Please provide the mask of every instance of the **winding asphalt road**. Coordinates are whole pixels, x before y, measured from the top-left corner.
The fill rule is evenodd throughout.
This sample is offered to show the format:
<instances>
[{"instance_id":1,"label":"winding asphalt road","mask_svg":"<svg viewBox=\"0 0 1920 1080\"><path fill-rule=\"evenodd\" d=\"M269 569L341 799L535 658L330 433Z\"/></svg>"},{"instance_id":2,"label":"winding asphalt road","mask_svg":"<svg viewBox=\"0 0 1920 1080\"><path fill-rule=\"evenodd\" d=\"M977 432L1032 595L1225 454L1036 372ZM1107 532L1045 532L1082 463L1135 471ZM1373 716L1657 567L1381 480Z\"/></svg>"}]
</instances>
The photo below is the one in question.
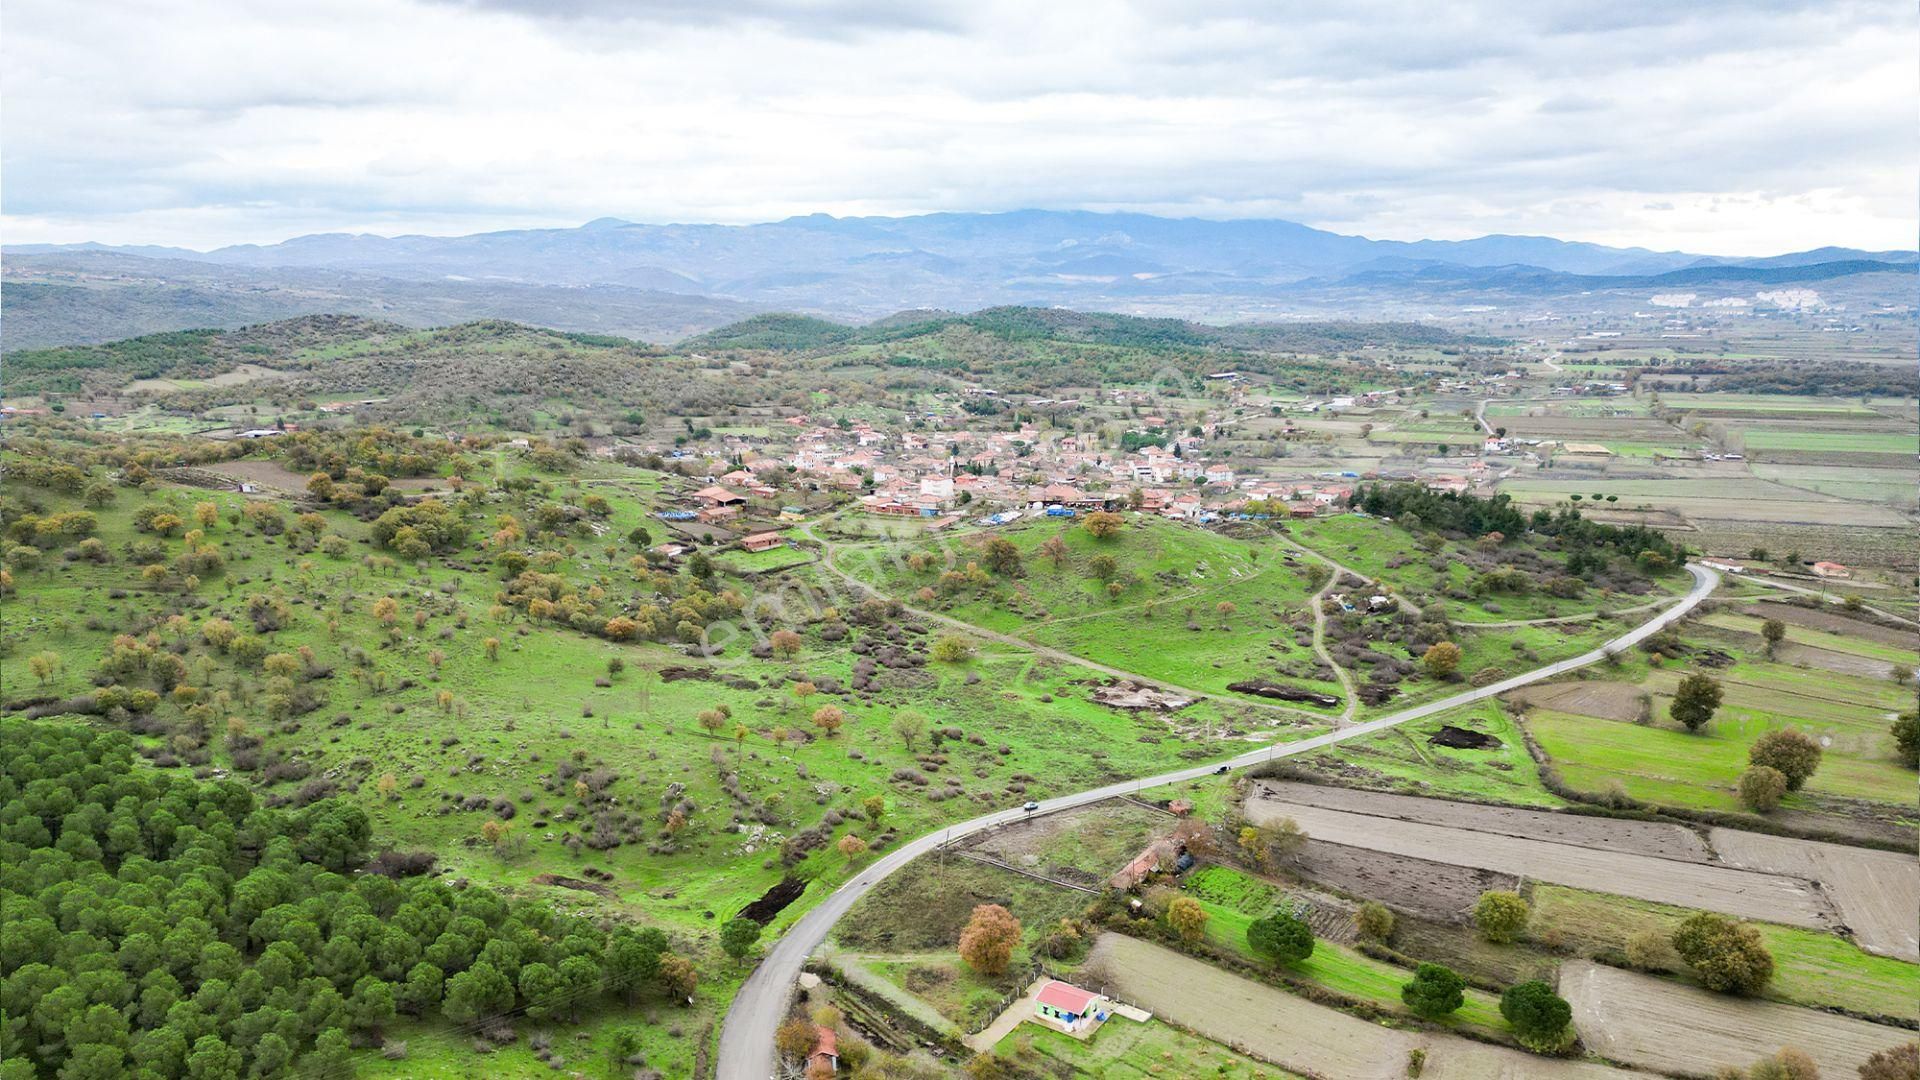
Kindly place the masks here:
<instances>
[{"instance_id":1,"label":"winding asphalt road","mask_svg":"<svg viewBox=\"0 0 1920 1080\"><path fill-rule=\"evenodd\" d=\"M834 924L873 886L914 859L954 840L1028 817L1025 811L1015 808L969 820L903 844L858 873L801 918L772 947L735 996L725 1017L716 1072L717 1080L768 1080L776 1073L775 1030L785 1016L792 989L808 957L823 942ZM1201 778L1225 767L1236 769L1306 753L1478 701L1601 661L1611 652L1628 649L1689 613L1712 593L1721 580L1717 572L1697 564L1686 565L1695 585L1680 601L1629 632L1592 651L1505 680L1372 720L1295 742L1261 748L1218 763L1197 766L1043 800L1037 814L1058 812L1153 787Z\"/></svg>"}]
</instances>

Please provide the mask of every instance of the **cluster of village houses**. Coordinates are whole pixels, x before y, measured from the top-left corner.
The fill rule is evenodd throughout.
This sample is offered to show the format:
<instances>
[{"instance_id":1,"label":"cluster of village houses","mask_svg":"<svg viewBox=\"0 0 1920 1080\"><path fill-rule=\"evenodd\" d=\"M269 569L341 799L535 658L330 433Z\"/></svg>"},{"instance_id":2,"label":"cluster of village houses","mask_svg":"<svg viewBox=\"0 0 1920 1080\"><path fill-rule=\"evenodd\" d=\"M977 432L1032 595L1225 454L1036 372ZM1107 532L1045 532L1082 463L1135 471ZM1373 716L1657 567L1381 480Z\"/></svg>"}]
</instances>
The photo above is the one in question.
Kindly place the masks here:
<instances>
[{"instance_id":1,"label":"cluster of village houses","mask_svg":"<svg viewBox=\"0 0 1920 1080\"><path fill-rule=\"evenodd\" d=\"M801 425L788 452L774 453L744 440L727 450L745 462L692 494L698 521L724 527L751 504L772 505L798 476L823 488L854 494L865 511L873 515L924 518L937 529L973 508L1003 507L1002 521L1033 512L1067 516L1090 510L1125 507L1136 490L1139 510L1177 519L1203 521L1243 512L1249 503L1286 504L1289 516L1310 517L1344 508L1357 476L1350 473L1310 480L1279 480L1239 474L1231 465L1201 459L1202 438L1181 434L1126 454L1083 444L1079 436L1050 437L1032 426L1004 432L883 432L866 426L840 427ZM1464 491L1474 480L1462 475L1442 479ZM1158 418L1143 417L1142 426L1158 427Z\"/></svg>"}]
</instances>

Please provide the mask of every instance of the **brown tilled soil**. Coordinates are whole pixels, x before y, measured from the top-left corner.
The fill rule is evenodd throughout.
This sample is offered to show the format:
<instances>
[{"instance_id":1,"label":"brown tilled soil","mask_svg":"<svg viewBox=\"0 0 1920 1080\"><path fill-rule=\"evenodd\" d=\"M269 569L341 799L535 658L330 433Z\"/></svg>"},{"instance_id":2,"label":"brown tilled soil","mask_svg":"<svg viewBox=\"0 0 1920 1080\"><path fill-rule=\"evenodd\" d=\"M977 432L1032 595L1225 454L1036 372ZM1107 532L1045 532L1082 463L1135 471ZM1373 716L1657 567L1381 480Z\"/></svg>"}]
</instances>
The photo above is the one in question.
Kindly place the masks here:
<instances>
[{"instance_id":1,"label":"brown tilled soil","mask_svg":"<svg viewBox=\"0 0 1920 1080\"><path fill-rule=\"evenodd\" d=\"M1589 846L1524 835L1429 823L1284 802L1271 798L1249 798L1244 807L1250 821L1260 826L1290 817L1313 839L1398 856L1430 860L1652 901L1799 926L1830 929L1838 920L1828 901L1810 881L1796 877L1634 852L1635 829L1621 828L1619 843ZM1649 827L1645 823L1572 818L1584 828ZM1593 832L1583 837L1590 842L1603 836ZM1519 818L1511 828L1524 828Z\"/></svg>"},{"instance_id":2,"label":"brown tilled soil","mask_svg":"<svg viewBox=\"0 0 1920 1080\"><path fill-rule=\"evenodd\" d=\"M1423 1075L1428 1080L1622 1080L1646 1075L1600 1065L1539 1057L1514 1049L1480 1043L1447 1034L1394 1030L1298 998L1283 990L1234 975L1162 946L1111 932L1099 936L1086 969L1119 1000L1143 1008L1172 1023L1302 1075L1345 1078L1391 1078L1405 1076L1409 1051L1421 1047L1428 1055ZM1108 1023L1132 1023L1118 1018Z\"/></svg>"},{"instance_id":3,"label":"brown tilled soil","mask_svg":"<svg viewBox=\"0 0 1920 1080\"><path fill-rule=\"evenodd\" d=\"M1807 878L1817 882L1836 905L1842 919L1865 950L1920 962L1920 934L1915 927L1920 911L1920 865L1911 854L1864 849L1719 828L1710 831L1710 842L1722 860L1731 865Z\"/></svg>"},{"instance_id":4,"label":"brown tilled soil","mask_svg":"<svg viewBox=\"0 0 1920 1080\"><path fill-rule=\"evenodd\" d=\"M1920 632L1878 625L1828 610L1818 610L1763 600L1750 605L1742 613L1761 618L1775 618L1787 623L1898 647L1920 650Z\"/></svg>"},{"instance_id":5,"label":"brown tilled soil","mask_svg":"<svg viewBox=\"0 0 1920 1080\"><path fill-rule=\"evenodd\" d=\"M1356 896L1379 901L1398 910L1416 913L1436 920L1457 922L1465 919L1479 894L1490 889L1515 890L1519 880L1514 876L1476 868L1310 839L1298 859L1298 872L1309 879Z\"/></svg>"},{"instance_id":6,"label":"brown tilled soil","mask_svg":"<svg viewBox=\"0 0 1920 1080\"><path fill-rule=\"evenodd\" d=\"M1714 993L1668 980L1581 961L1570 961L1562 966L1558 991L1573 1007L1573 1023L1587 1047L1610 1059L1678 1075L1705 1075L1726 1064L1744 1065L1789 1045L1811 1055L1825 1076L1851 1077L1872 1053L1913 1039L1911 1031L1805 1008Z\"/></svg>"},{"instance_id":7,"label":"brown tilled soil","mask_svg":"<svg viewBox=\"0 0 1920 1080\"><path fill-rule=\"evenodd\" d=\"M1533 706L1559 712L1632 723L1640 719L1648 707L1646 698L1638 687L1630 683L1603 681L1577 681L1536 686L1514 691L1512 696Z\"/></svg>"},{"instance_id":8,"label":"brown tilled soil","mask_svg":"<svg viewBox=\"0 0 1920 1080\"><path fill-rule=\"evenodd\" d=\"M1893 666L1889 661L1795 643L1787 642L1776 648L1776 657L1779 661L1800 667L1874 679L1890 678Z\"/></svg>"},{"instance_id":9,"label":"brown tilled soil","mask_svg":"<svg viewBox=\"0 0 1920 1080\"><path fill-rule=\"evenodd\" d=\"M1692 861L1707 861L1712 857L1700 834L1682 825L1595 817L1315 785L1284 781L1258 780L1249 796L1249 814L1254 800L1273 800L1542 841Z\"/></svg>"}]
</instances>

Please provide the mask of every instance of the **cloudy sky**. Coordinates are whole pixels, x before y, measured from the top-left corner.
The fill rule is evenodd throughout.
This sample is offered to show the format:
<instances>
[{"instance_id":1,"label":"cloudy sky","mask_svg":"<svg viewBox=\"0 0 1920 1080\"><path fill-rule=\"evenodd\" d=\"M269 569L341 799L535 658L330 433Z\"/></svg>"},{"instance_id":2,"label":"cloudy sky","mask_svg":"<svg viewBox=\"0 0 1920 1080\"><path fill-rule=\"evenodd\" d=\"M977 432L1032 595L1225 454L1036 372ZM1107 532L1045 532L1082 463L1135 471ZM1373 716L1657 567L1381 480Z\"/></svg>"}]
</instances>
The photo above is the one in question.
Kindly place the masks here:
<instances>
[{"instance_id":1,"label":"cloudy sky","mask_svg":"<svg viewBox=\"0 0 1920 1080\"><path fill-rule=\"evenodd\" d=\"M1341 0L1135 0L1131 3L1008 0L245 0L7 0L0 52L3 232L8 243L93 240L205 247L326 231L458 233L614 216L641 221L751 222L819 211L845 215L1034 207L1132 210L1204 217L1279 217L1380 238L1461 238L1502 231L1730 255L1772 253L1832 243L1880 249L1915 244L1919 22L1912 0Z\"/></svg>"}]
</instances>

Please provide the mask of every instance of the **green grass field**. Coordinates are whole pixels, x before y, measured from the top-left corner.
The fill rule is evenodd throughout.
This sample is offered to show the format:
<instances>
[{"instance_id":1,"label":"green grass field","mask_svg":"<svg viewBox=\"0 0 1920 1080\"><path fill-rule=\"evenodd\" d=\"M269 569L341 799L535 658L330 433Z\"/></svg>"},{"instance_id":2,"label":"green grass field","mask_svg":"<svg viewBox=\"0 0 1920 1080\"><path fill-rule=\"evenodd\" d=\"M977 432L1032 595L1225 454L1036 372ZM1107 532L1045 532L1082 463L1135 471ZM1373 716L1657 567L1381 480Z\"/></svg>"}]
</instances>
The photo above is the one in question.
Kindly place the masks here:
<instances>
[{"instance_id":1,"label":"green grass field","mask_svg":"<svg viewBox=\"0 0 1920 1080\"><path fill-rule=\"evenodd\" d=\"M1738 810L1734 784L1747 765L1747 747L1765 731L1795 726L1826 744L1820 766L1803 793L1788 796L1787 807L1798 807L1819 794L1866 800L1911 809L1914 776L1895 762L1886 718L1903 702L1902 691L1890 683L1763 662L1744 662L1716 675L1722 680L1726 703L1700 733L1687 733L1666 718L1678 672L1667 668L1651 671L1641 685L1653 695L1655 724L1642 725L1536 709L1528 714L1527 726L1568 784L1580 791L1603 792L1616 782L1634 799L1695 809Z\"/></svg>"},{"instance_id":2,"label":"green grass field","mask_svg":"<svg viewBox=\"0 0 1920 1080\"><path fill-rule=\"evenodd\" d=\"M1746 445L1751 450L1791 450L1850 453L1911 454L1916 451L1916 438L1910 433L1810 431L1797 429L1770 429L1762 427L1747 430L1743 433Z\"/></svg>"}]
</instances>

